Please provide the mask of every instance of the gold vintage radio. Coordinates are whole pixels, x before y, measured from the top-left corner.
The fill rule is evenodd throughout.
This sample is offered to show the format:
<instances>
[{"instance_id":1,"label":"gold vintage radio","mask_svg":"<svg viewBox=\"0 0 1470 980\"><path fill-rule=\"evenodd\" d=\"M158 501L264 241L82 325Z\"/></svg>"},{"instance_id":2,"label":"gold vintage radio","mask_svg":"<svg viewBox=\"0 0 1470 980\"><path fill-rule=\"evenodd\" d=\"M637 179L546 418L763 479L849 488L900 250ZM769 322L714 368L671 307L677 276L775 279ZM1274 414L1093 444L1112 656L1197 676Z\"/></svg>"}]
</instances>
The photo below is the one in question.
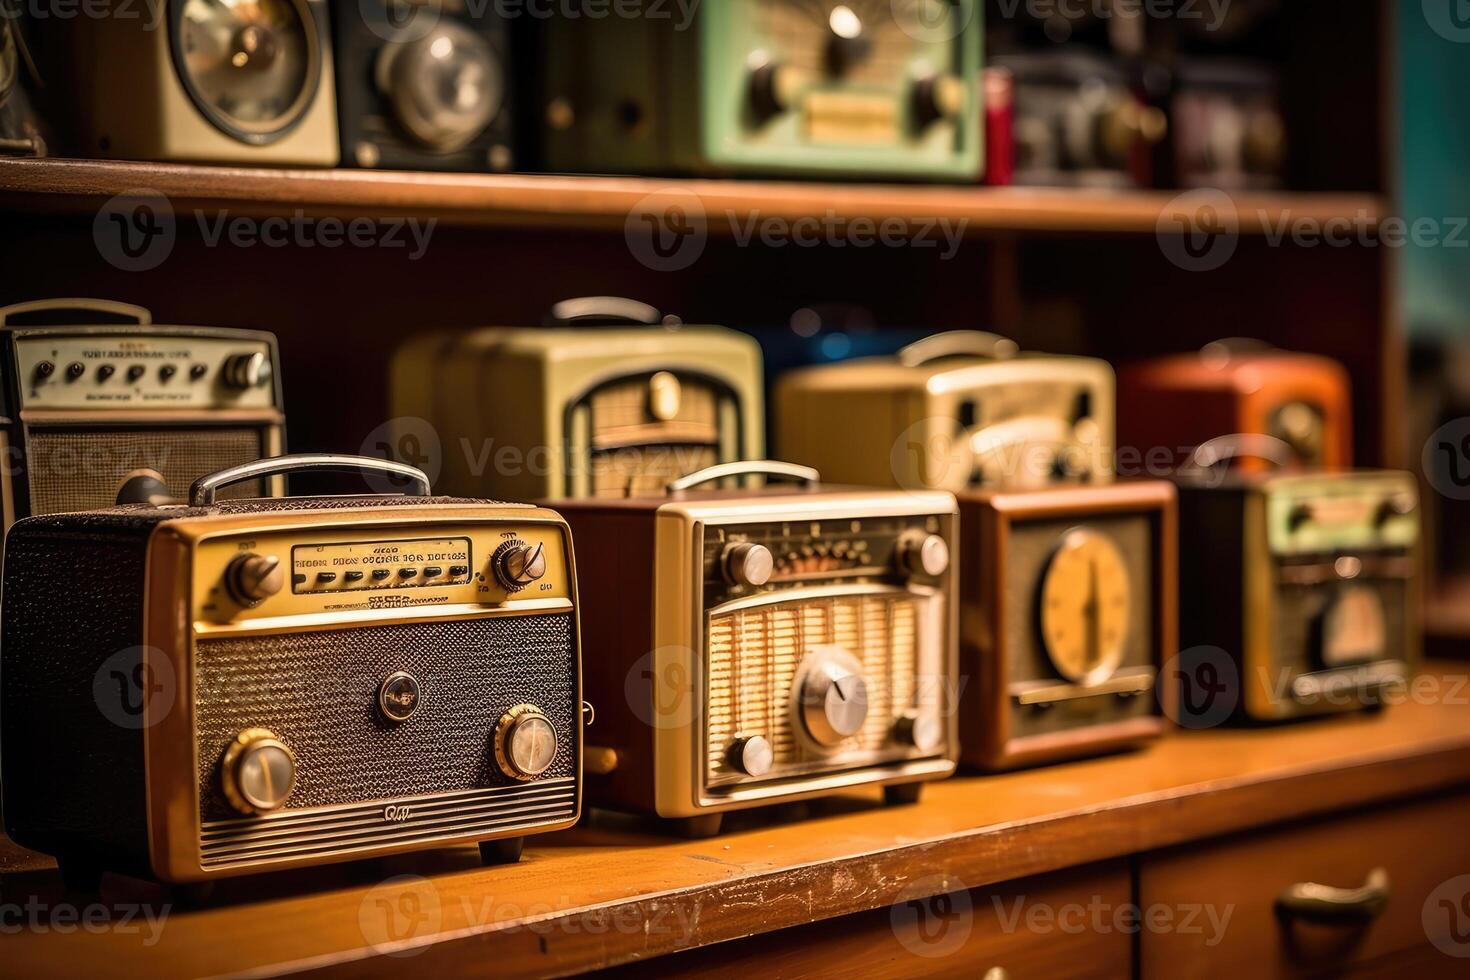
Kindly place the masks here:
<instances>
[{"instance_id":1,"label":"gold vintage radio","mask_svg":"<svg viewBox=\"0 0 1470 980\"><path fill-rule=\"evenodd\" d=\"M437 438L443 455L442 486L454 492L469 493L488 488L518 498L619 497L661 492L666 481L712 464L762 456L764 422L760 347L748 336L717 326L658 326L658 312L643 304L608 296L558 303L552 318L568 326L553 328L491 328L472 332L426 334L398 351L392 367L393 444L407 457L427 438ZM637 323L630 327L570 325L592 323Z\"/></svg>"},{"instance_id":2,"label":"gold vintage radio","mask_svg":"<svg viewBox=\"0 0 1470 980\"><path fill-rule=\"evenodd\" d=\"M1208 666L1212 678L1191 677L1181 693L1180 711L1190 716L1211 710L1206 699L1223 697L1238 717L1270 722L1383 704L1385 692L1406 685L1419 654L1417 575L1419 520L1416 480L1409 473L1363 470L1314 474L1226 473L1207 469L1184 476L1179 485L1181 532L1181 649L1200 661L1195 672L1205 671L1210 649L1233 665L1234 684L1224 663Z\"/></svg>"},{"instance_id":3,"label":"gold vintage radio","mask_svg":"<svg viewBox=\"0 0 1470 980\"><path fill-rule=\"evenodd\" d=\"M117 503L183 497L194 480L216 470L284 451L284 421L275 336L265 332L153 324L147 309L109 301L69 299L25 303L0 309L0 372L3 376L3 441L10 465L0 488L6 526L18 517L102 508ZM229 492L236 495L261 495L281 490L281 480L249 483Z\"/></svg>"},{"instance_id":4,"label":"gold vintage radio","mask_svg":"<svg viewBox=\"0 0 1470 980\"><path fill-rule=\"evenodd\" d=\"M1068 482L1110 482L1113 472L1114 376L1106 362L1092 358L1018 353L1015 343L990 333L958 331L928 337L902 350L896 357L867 358L794 371L779 379L776 391L781 455L818 468L829 480L874 486L1014 489Z\"/></svg>"},{"instance_id":5,"label":"gold vintage radio","mask_svg":"<svg viewBox=\"0 0 1470 980\"><path fill-rule=\"evenodd\" d=\"M1170 689L1159 689L1160 670L1175 655L1177 630L1175 489L1165 481L1149 481L1019 492L961 493L962 673L972 678L962 691L961 739L965 764L997 770L1097 753L1133 745L1158 735L1168 727Z\"/></svg>"},{"instance_id":6,"label":"gold vintage radio","mask_svg":"<svg viewBox=\"0 0 1470 980\"><path fill-rule=\"evenodd\" d=\"M818 487L816 471L775 462L719 465L670 483L664 498L566 501L563 510L580 544L585 575L600 586L585 598L584 622L603 647L586 665L590 687L620 694L599 705L596 746L588 748L589 800L596 805L674 819L687 834L715 833L726 811L837 792L855 786L883 784L890 802L916 799L921 781L945 777L955 768L955 580L948 561L956 522L954 498L944 491L905 492ZM754 474L796 477L806 486L729 491L692 489L706 483Z\"/></svg>"},{"instance_id":7,"label":"gold vintage radio","mask_svg":"<svg viewBox=\"0 0 1470 980\"><path fill-rule=\"evenodd\" d=\"M582 715L575 578L568 528L556 514L530 506L429 496L428 480L409 466L353 457L305 456L271 459L214 474L194 484L189 505L142 505L27 519L11 528L4 570L0 740L6 831L17 843L58 857L64 869L110 868L178 883L479 840L486 861L515 860L521 835L569 827L579 813ZM412 496L218 500L223 487L294 469L370 468L408 481Z\"/></svg>"},{"instance_id":8,"label":"gold vintage radio","mask_svg":"<svg viewBox=\"0 0 1470 980\"><path fill-rule=\"evenodd\" d=\"M339 159L330 29L326 0L271 0L261 3L173 0L129 14L127 0L103 0L111 6L102 16L79 17L70 26L67 71L74 76L77 125L82 152L107 158L177 160L333 166Z\"/></svg>"}]
</instances>

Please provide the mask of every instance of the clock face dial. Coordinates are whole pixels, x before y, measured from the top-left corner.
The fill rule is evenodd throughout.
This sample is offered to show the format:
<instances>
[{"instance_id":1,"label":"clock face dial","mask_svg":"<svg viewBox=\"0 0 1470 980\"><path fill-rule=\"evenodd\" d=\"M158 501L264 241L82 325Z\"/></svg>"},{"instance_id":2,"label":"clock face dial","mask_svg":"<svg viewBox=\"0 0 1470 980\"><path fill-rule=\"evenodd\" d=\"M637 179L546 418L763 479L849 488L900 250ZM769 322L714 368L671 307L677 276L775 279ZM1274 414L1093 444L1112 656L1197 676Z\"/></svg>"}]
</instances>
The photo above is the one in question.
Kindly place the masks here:
<instances>
[{"instance_id":1,"label":"clock face dial","mask_svg":"<svg viewBox=\"0 0 1470 980\"><path fill-rule=\"evenodd\" d=\"M1059 675L1075 683L1092 684L1108 679L1122 662L1129 627L1131 588L1129 571L1115 543L1106 534L1083 527L1067 531L1047 566L1041 583L1040 612L1042 639L1046 652Z\"/></svg>"}]
</instances>

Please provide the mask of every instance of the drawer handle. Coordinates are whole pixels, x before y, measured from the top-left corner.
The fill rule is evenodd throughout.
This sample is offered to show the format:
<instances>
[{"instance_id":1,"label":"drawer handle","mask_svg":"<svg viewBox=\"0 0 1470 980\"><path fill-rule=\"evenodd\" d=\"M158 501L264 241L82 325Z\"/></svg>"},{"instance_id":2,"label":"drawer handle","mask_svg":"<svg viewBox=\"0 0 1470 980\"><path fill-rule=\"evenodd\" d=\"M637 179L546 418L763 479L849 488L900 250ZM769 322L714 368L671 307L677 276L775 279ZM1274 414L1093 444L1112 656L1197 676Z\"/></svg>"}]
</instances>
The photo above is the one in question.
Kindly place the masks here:
<instances>
[{"instance_id":1,"label":"drawer handle","mask_svg":"<svg viewBox=\"0 0 1470 980\"><path fill-rule=\"evenodd\" d=\"M1275 901L1278 916L1325 924L1342 924L1367 922L1377 917L1387 904L1390 893L1389 877L1386 869L1379 867L1370 871L1364 884L1356 889L1345 889L1314 883L1297 883L1286 888Z\"/></svg>"}]
</instances>

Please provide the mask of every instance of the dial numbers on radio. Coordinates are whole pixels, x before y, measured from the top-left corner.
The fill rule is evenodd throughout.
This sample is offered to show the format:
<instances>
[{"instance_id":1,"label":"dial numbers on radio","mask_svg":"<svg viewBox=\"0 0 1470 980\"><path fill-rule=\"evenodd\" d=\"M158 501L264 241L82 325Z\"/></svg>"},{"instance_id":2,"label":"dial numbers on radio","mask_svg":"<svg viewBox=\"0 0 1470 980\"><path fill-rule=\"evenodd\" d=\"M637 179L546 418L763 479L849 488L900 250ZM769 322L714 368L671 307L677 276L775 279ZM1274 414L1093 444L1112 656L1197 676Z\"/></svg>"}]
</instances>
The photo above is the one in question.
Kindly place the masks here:
<instances>
[{"instance_id":1,"label":"dial numbers on radio","mask_svg":"<svg viewBox=\"0 0 1470 980\"><path fill-rule=\"evenodd\" d=\"M1079 528L1066 533L1043 574L1040 599L1042 639L1048 656L1059 674L1074 683L1087 684L1099 683L1111 676L1122 662L1129 626L1131 581L1122 556L1112 539L1093 529Z\"/></svg>"}]
</instances>

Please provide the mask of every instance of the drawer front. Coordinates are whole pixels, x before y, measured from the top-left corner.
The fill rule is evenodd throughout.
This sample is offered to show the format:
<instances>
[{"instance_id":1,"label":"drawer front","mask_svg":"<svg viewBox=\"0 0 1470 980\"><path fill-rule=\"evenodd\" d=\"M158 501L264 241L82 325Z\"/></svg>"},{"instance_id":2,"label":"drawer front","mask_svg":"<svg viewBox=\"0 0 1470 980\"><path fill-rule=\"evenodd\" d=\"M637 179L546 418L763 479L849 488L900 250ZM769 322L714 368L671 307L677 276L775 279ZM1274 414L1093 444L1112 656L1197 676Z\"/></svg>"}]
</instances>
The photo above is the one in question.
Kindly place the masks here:
<instances>
[{"instance_id":1,"label":"drawer front","mask_svg":"<svg viewBox=\"0 0 1470 980\"><path fill-rule=\"evenodd\" d=\"M1132 974L1131 878L1125 862L1114 862L996 886L896 902L893 906L698 949L612 971L614 975L645 975L651 972L664 977L750 976L770 980L818 975L876 980L910 977L946 977L993 980L1059 976L1116 980ZM921 895L933 877L917 870L908 886Z\"/></svg>"},{"instance_id":2,"label":"drawer front","mask_svg":"<svg viewBox=\"0 0 1470 980\"><path fill-rule=\"evenodd\" d=\"M1457 794L1146 856L1140 860L1139 893L1142 908L1205 908L1204 930L1143 929L1140 944L1142 978L1373 976L1395 962L1417 964L1417 976L1470 976L1470 794ZM1333 890L1299 889L1282 901L1289 889L1308 882Z\"/></svg>"}]
</instances>

